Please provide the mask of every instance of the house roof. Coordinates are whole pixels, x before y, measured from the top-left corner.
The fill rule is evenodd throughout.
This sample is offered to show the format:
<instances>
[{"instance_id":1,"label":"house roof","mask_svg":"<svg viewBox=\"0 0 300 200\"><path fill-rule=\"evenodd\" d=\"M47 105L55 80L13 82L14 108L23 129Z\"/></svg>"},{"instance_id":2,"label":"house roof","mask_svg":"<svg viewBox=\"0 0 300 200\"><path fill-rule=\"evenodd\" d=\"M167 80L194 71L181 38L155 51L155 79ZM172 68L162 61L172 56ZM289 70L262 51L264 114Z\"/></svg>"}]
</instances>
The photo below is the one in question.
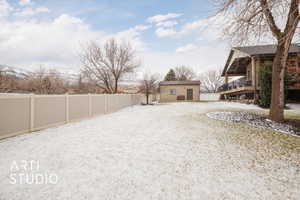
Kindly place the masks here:
<instances>
[{"instance_id":1,"label":"house roof","mask_svg":"<svg viewBox=\"0 0 300 200\"><path fill-rule=\"evenodd\" d=\"M251 61L251 58L249 57L242 57L238 58L235 58L233 62L231 64L230 68L227 69L227 74L230 75L240 76L241 75L246 74L246 70L247 66Z\"/></svg>"},{"instance_id":2,"label":"house roof","mask_svg":"<svg viewBox=\"0 0 300 200\"><path fill-rule=\"evenodd\" d=\"M268 54L268 55L275 54L276 50L276 45L261 45L257 46L253 46L237 47L233 47L233 49L238 50L247 54L251 56L257 55ZM296 53L300 52L300 44L291 44L291 46L289 50L289 53Z\"/></svg>"},{"instance_id":3,"label":"house roof","mask_svg":"<svg viewBox=\"0 0 300 200\"><path fill-rule=\"evenodd\" d=\"M161 86L176 85L199 85L202 83L198 80L193 80L195 81L163 81L158 84Z\"/></svg>"},{"instance_id":4,"label":"house roof","mask_svg":"<svg viewBox=\"0 0 300 200\"><path fill-rule=\"evenodd\" d=\"M276 50L276 45L259 45L255 46L250 46L238 47L234 47L232 48L228 57L224 68L222 74L222 76L225 76L225 74L229 67L229 64L232 58L234 57L233 54L237 51L244 52L242 53L247 54L243 56L257 56L268 55L272 56L275 54ZM295 43L290 45L289 53L300 53L300 45L299 43Z\"/></svg>"}]
</instances>

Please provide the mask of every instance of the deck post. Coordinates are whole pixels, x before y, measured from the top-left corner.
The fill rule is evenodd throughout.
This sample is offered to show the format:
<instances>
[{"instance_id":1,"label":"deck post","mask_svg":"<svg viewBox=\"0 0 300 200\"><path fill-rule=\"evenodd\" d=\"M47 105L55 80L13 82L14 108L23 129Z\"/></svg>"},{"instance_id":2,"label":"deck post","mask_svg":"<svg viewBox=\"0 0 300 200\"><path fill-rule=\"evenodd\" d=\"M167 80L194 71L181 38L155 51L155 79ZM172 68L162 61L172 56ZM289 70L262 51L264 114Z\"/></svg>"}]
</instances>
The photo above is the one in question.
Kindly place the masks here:
<instances>
[{"instance_id":1,"label":"deck post","mask_svg":"<svg viewBox=\"0 0 300 200\"><path fill-rule=\"evenodd\" d=\"M225 77L225 84L228 84L228 76L226 72Z\"/></svg>"},{"instance_id":2,"label":"deck post","mask_svg":"<svg viewBox=\"0 0 300 200\"><path fill-rule=\"evenodd\" d=\"M258 95L257 86L257 76L256 63L257 59L253 56L251 58L251 71L252 81L252 85L254 88L254 102L255 104L258 103L258 99L259 99Z\"/></svg>"}]
</instances>

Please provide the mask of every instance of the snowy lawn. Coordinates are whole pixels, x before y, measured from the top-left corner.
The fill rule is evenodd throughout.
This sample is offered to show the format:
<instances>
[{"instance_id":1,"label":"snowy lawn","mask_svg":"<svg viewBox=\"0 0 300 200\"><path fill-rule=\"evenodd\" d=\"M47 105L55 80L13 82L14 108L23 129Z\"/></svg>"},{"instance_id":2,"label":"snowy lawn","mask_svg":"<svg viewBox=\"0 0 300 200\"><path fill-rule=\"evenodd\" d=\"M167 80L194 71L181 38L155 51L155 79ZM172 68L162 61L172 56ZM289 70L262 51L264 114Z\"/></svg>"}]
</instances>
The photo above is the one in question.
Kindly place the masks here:
<instances>
[{"instance_id":1,"label":"snowy lawn","mask_svg":"<svg viewBox=\"0 0 300 200\"><path fill-rule=\"evenodd\" d=\"M208 118L205 113L221 110L234 111L259 109L252 105L243 105L235 103L175 103L150 106L136 106L124 109L116 113L100 116L93 119L70 124L0 141L0 200L23 199L72 199L126 199L131 200L162 199L300 199L300 138L240 124L233 124ZM18 176L23 173L29 179L40 173L44 177L55 174L58 179L56 184L49 183L35 184L19 184L23 176ZM34 161L39 163L25 169L23 163ZM13 184L12 175L18 183Z\"/></svg>"}]
</instances>

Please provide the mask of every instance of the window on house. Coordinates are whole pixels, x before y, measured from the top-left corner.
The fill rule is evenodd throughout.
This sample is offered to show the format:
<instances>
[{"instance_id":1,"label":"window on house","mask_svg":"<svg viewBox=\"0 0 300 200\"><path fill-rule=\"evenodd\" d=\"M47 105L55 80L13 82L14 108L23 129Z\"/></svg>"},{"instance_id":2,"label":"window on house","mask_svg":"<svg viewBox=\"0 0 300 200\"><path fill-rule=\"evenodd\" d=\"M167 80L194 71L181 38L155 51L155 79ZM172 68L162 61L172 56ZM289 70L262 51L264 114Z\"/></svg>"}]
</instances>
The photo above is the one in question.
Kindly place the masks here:
<instances>
[{"instance_id":1,"label":"window on house","mask_svg":"<svg viewBox=\"0 0 300 200\"><path fill-rule=\"evenodd\" d=\"M176 89L170 89L170 95L176 95Z\"/></svg>"}]
</instances>

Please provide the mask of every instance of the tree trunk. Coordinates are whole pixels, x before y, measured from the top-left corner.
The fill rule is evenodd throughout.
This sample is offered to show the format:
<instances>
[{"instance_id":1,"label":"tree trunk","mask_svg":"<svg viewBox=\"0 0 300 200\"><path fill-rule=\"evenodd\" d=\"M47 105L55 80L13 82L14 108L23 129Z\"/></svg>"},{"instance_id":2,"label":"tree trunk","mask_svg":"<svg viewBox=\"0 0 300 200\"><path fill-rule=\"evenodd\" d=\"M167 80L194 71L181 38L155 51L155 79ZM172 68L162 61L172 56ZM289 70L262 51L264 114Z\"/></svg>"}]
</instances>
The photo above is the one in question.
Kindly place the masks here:
<instances>
[{"instance_id":1,"label":"tree trunk","mask_svg":"<svg viewBox=\"0 0 300 200\"><path fill-rule=\"evenodd\" d=\"M275 56L273 63L272 70L272 94L271 99L270 116L269 116L271 120L278 122L283 121L284 119L284 81L285 67L287 60L287 56L285 52L287 52L284 44L278 44L277 50Z\"/></svg>"},{"instance_id":2,"label":"tree trunk","mask_svg":"<svg viewBox=\"0 0 300 200\"><path fill-rule=\"evenodd\" d=\"M118 81L119 80L115 79L115 86L114 93L118 93Z\"/></svg>"},{"instance_id":3,"label":"tree trunk","mask_svg":"<svg viewBox=\"0 0 300 200\"><path fill-rule=\"evenodd\" d=\"M146 93L146 103L148 106L149 102L149 95L150 94Z\"/></svg>"}]
</instances>

